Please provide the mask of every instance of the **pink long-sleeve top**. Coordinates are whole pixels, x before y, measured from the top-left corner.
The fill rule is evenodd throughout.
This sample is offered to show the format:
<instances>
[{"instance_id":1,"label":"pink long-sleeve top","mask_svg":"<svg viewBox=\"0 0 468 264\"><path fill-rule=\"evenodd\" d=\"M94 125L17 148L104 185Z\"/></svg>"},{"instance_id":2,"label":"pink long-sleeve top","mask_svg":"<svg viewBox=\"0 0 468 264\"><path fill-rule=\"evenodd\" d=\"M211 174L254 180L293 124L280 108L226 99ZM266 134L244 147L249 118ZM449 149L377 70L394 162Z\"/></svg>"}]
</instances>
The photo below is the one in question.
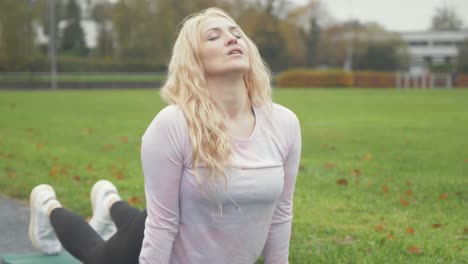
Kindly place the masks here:
<instances>
[{"instance_id":1,"label":"pink long-sleeve top","mask_svg":"<svg viewBox=\"0 0 468 264\"><path fill-rule=\"evenodd\" d=\"M140 255L140 263L157 264L254 264L263 252L265 263L287 264L292 221L293 195L300 160L301 144L300 126L296 115L287 108L274 103L268 106L253 108L256 120L254 130L250 137L245 139L231 137L232 155L225 169L227 185L222 180L214 187L206 188L207 184L199 184L196 179L192 159L192 150L187 122L182 111L175 105L168 106L159 112L147 129L142 138L141 156L145 182L145 191L148 216L146 220L143 244ZM208 173L204 168L199 168L198 172L201 178Z\"/></svg>"}]
</instances>

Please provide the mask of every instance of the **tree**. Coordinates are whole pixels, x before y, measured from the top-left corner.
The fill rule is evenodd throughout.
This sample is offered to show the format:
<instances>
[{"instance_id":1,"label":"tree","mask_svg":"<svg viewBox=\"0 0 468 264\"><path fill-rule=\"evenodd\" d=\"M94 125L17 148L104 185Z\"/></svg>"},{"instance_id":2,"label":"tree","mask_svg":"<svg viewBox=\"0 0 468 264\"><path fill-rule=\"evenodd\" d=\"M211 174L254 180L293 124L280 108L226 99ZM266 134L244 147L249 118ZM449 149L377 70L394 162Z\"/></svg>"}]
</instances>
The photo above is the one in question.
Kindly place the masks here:
<instances>
[{"instance_id":1,"label":"tree","mask_svg":"<svg viewBox=\"0 0 468 264\"><path fill-rule=\"evenodd\" d=\"M286 38L289 47L292 43L296 43L294 46L296 47L295 52L288 52L288 58L293 54L301 52L300 56L302 60L301 66L311 67L315 67L319 65L319 56L322 51L320 48L322 26L323 28L326 24L330 17L325 5L319 0L309 0L308 2L291 10L288 14L286 21L294 25L296 29L290 29L290 31L298 31L301 33L300 39L291 39L291 37ZM298 47L298 42L301 42L303 48Z\"/></svg>"},{"instance_id":2,"label":"tree","mask_svg":"<svg viewBox=\"0 0 468 264\"><path fill-rule=\"evenodd\" d=\"M396 46L385 42L370 42L364 52L360 54L356 54L353 59L354 63L354 69L359 70L366 70L389 71L394 71L400 68L400 63L398 55Z\"/></svg>"},{"instance_id":3,"label":"tree","mask_svg":"<svg viewBox=\"0 0 468 264\"><path fill-rule=\"evenodd\" d=\"M465 40L459 48L458 53L458 64L457 66L458 72L468 74L468 39L465 39Z\"/></svg>"},{"instance_id":4,"label":"tree","mask_svg":"<svg viewBox=\"0 0 468 264\"><path fill-rule=\"evenodd\" d=\"M61 50L66 53L74 55L85 55L89 52L85 42L83 30L81 26L81 10L76 1L77 0L68 0L66 7L66 25L63 31L61 39Z\"/></svg>"},{"instance_id":5,"label":"tree","mask_svg":"<svg viewBox=\"0 0 468 264\"><path fill-rule=\"evenodd\" d=\"M0 70L16 71L28 69L32 58L36 52L33 41L34 37L33 22L36 14L35 6L31 5L28 1L8 0L2 0L0 3Z\"/></svg>"},{"instance_id":6,"label":"tree","mask_svg":"<svg viewBox=\"0 0 468 264\"><path fill-rule=\"evenodd\" d=\"M106 0L94 3L94 4L91 8L91 16L97 24L98 30L98 36L96 52L99 57L109 58L113 57L114 53L115 44L114 33L114 29L112 25L112 14L114 5Z\"/></svg>"},{"instance_id":7,"label":"tree","mask_svg":"<svg viewBox=\"0 0 468 264\"><path fill-rule=\"evenodd\" d=\"M308 33L305 38L306 48L306 66L309 67L314 67L318 65L319 44L320 40L320 26L318 25L317 18L315 17L311 17L310 22L310 28Z\"/></svg>"},{"instance_id":8,"label":"tree","mask_svg":"<svg viewBox=\"0 0 468 264\"><path fill-rule=\"evenodd\" d=\"M462 29L463 25L463 21L458 15L454 9L446 6L442 6L444 7L437 7L435 11L435 15L433 16L432 21L431 29L434 30L458 30Z\"/></svg>"},{"instance_id":9,"label":"tree","mask_svg":"<svg viewBox=\"0 0 468 264\"><path fill-rule=\"evenodd\" d=\"M286 42L281 32L281 21L277 18L268 13L261 11L256 8L249 7L243 11L241 16L238 19L240 26L243 30L252 40L256 45L262 57L267 63L273 71L281 70L288 66L286 62L287 55Z\"/></svg>"},{"instance_id":10,"label":"tree","mask_svg":"<svg viewBox=\"0 0 468 264\"><path fill-rule=\"evenodd\" d=\"M334 25L325 29L320 48L320 63L333 67L342 67L348 55L347 51L350 43L352 44L352 70L377 70L386 71L406 68L409 58L406 45L398 34L386 31L383 27L376 23L367 23L363 24L358 21L350 21L345 23ZM348 29L352 27L352 32Z\"/></svg>"}]
</instances>

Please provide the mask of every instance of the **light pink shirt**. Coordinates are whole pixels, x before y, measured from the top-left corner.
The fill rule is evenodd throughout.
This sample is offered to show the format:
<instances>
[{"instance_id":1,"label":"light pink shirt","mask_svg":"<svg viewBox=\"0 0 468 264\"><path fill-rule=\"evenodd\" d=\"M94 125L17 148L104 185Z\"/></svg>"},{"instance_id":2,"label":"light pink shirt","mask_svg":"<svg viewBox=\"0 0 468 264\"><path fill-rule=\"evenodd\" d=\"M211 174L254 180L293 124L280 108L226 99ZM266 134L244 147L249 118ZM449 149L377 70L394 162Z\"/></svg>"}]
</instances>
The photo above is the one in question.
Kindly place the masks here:
<instances>
[{"instance_id":1,"label":"light pink shirt","mask_svg":"<svg viewBox=\"0 0 468 264\"><path fill-rule=\"evenodd\" d=\"M263 252L265 263L288 264L289 245L292 219L293 195L300 160L301 140L299 121L293 112L286 108L277 104L272 105L254 109L256 120L255 128L250 138L242 139L232 137L232 157L225 170L228 180L227 191L222 181L215 188L206 188L207 184L199 185L194 175L194 169L192 165L192 150L187 123L182 111L175 105L168 106L159 112L147 129L142 138L141 156L145 182L145 192L148 216L145 225L145 235L140 256L140 263L157 264L253 264ZM202 179L207 173L206 169L200 167L199 174Z\"/></svg>"}]
</instances>

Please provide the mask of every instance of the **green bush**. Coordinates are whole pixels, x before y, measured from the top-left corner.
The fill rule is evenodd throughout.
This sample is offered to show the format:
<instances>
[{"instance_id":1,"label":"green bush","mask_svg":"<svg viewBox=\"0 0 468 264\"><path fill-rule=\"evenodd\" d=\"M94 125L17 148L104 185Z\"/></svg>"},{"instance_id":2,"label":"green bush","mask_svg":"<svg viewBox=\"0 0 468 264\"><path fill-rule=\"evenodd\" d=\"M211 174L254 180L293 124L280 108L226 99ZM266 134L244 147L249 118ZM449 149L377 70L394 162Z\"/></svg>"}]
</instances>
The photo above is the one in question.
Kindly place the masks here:
<instances>
[{"instance_id":1,"label":"green bush","mask_svg":"<svg viewBox=\"0 0 468 264\"><path fill-rule=\"evenodd\" d=\"M391 88L396 87L396 77L395 73L388 72L368 71L357 71L353 73L353 86L357 87L366 88Z\"/></svg>"},{"instance_id":2,"label":"green bush","mask_svg":"<svg viewBox=\"0 0 468 264\"><path fill-rule=\"evenodd\" d=\"M457 87L461 87L468 88L468 74L464 74L462 75L458 75L455 80L455 86Z\"/></svg>"},{"instance_id":3,"label":"green bush","mask_svg":"<svg viewBox=\"0 0 468 264\"><path fill-rule=\"evenodd\" d=\"M293 69L281 73L277 78L277 86L282 87L352 87L353 81L352 74L339 70L321 70L299 69Z\"/></svg>"}]
</instances>

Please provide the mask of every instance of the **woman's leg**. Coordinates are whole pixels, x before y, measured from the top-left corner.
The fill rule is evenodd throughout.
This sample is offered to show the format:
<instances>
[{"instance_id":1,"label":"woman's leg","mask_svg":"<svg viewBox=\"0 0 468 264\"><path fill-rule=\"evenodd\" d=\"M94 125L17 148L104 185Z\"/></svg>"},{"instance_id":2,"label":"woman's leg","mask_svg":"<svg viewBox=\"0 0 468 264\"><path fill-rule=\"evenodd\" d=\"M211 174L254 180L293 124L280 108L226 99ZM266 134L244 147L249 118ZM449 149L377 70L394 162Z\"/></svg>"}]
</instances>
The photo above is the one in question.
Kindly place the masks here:
<instances>
[{"instance_id":1,"label":"woman's leg","mask_svg":"<svg viewBox=\"0 0 468 264\"><path fill-rule=\"evenodd\" d=\"M146 210L140 211L130 206L124 202L116 202L111 208L111 214L116 224L118 229L117 233L113 236L105 243L104 248L106 259L111 261L110 263L116 263L129 264L133 263L137 264L138 262L144 236L145 221L147 216ZM128 211L131 216L123 214Z\"/></svg>"},{"instance_id":2,"label":"woman's leg","mask_svg":"<svg viewBox=\"0 0 468 264\"><path fill-rule=\"evenodd\" d=\"M49 215L50 222L59 240L64 248L72 255L85 263L99 263L99 261L103 260L102 253L100 255L98 249L103 248L105 241L91 227L82 217L63 208L56 208Z\"/></svg>"},{"instance_id":3,"label":"woman's leg","mask_svg":"<svg viewBox=\"0 0 468 264\"><path fill-rule=\"evenodd\" d=\"M143 212L136 208L131 206L128 203L121 201L120 201L113 203L110 209L110 215L118 230L119 230L134 220L135 217L142 213Z\"/></svg>"},{"instance_id":4,"label":"woman's leg","mask_svg":"<svg viewBox=\"0 0 468 264\"><path fill-rule=\"evenodd\" d=\"M147 214L146 210L140 211L124 202L119 201L113 204L111 208L111 212L112 218L117 220L118 232L105 242L91 227L83 218L63 208L57 208L52 211L50 215L50 221L61 244L68 252L84 263L94 264L95 263L105 263L126 264L137 263L141 249L144 233L145 222Z\"/></svg>"},{"instance_id":5,"label":"woman's leg","mask_svg":"<svg viewBox=\"0 0 468 264\"><path fill-rule=\"evenodd\" d=\"M119 264L138 263L139 256L143 239L146 216L146 210L141 212L136 209L132 209L128 204L120 201L114 202L111 207L112 214L119 224L119 229L116 234L106 241L80 216L61 207L60 203L56 200L56 196L52 187L48 185L39 185L33 189L30 200L31 214L29 233L31 240L36 247L47 254L56 254L60 252L62 246L74 256L78 259L87 264L101 263L112 263Z\"/></svg>"}]
</instances>

